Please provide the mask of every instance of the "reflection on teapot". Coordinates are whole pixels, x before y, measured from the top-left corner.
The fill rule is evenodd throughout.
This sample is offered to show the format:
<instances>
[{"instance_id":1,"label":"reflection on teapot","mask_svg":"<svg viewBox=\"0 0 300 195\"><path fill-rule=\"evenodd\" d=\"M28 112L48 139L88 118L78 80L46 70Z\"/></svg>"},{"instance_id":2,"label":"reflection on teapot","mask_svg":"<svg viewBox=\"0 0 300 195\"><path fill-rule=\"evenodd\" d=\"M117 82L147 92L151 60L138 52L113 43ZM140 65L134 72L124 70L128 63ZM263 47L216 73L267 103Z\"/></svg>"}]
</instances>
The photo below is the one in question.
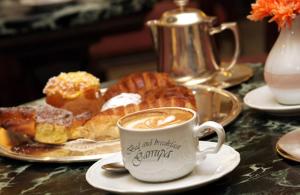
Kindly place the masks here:
<instances>
[{"instance_id":1,"label":"reflection on teapot","mask_svg":"<svg viewBox=\"0 0 300 195\"><path fill-rule=\"evenodd\" d=\"M169 73L180 83L185 83L189 80L189 83L196 84L204 82L211 78L218 71L227 71L232 68L235 64L239 55L240 48L239 43L239 35L236 23L223 23L217 27L212 27L216 20L216 18L207 16L201 10L189 8L186 8L187 0L175 0L175 4L180 7L174 10L168 11L163 14L161 19L148 21L147 24L151 29L154 43L158 58L157 70L160 72L165 72ZM232 30L235 40L235 50L233 58L228 67L219 67L220 62L219 56L216 52L216 48L214 42L213 35L227 29Z\"/></svg>"}]
</instances>

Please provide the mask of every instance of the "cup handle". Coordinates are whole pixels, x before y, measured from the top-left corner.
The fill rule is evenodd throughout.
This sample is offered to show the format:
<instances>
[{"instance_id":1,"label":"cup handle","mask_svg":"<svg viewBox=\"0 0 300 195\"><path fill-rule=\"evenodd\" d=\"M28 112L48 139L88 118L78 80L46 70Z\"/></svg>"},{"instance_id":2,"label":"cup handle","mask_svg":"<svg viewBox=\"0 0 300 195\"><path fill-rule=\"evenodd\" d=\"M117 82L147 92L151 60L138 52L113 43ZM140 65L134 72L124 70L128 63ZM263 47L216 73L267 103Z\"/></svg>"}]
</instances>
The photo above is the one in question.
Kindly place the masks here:
<instances>
[{"instance_id":1,"label":"cup handle","mask_svg":"<svg viewBox=\"0 0 300 195\"><path fill-rule=\"evenodd\" d=\"M227 23L223 23L219 26L210 28L209 32L211 36L212 35L216 34L228 29L232 31L234 36L235 44L235 51L232 59L230 63L227 67L221 67L221 66L217 64L215 60L213 60L214 67L218 70L223 71L227 71L231 69L236 63L240 53L240 49L239 34L237 24L236 22L229 22Z\"/></svg>"},{"instance_id":2,"label":"cup handle","mask_svg":"<svg viewBox=\"0 0 300 195\"><path fill-rule=\"evenodd\" d=\"M225 132L223 126L218 123L211 121L207 121L200 125L195 126L194 129L194 137L198 138L202 136L205 132L210 131L212 130L216 132L218 137L218 141L216 147L209 147L202 151L199 150L199 147L197 147L198 151L197 152L197 158L198 160L202 160L205 159L207 154L217 153L218 152L225 141Z\"/></svg>"}]
</instances>

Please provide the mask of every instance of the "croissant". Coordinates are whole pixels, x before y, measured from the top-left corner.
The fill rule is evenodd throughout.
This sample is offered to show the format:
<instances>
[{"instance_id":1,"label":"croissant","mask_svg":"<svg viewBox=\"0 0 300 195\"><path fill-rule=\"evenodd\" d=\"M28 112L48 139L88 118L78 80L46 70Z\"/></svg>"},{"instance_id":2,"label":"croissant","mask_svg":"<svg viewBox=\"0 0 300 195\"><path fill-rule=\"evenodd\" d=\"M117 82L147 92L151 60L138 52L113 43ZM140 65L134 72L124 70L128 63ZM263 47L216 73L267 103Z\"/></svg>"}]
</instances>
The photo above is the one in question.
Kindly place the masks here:
<instances>
[{"instance_id":1,"label":"croissant","mask_svg":"<svg viewBox=\"0 0 300 195\"><path fill-rule=\"evenodd\" d=\"M99 113L95 116L90 119L83 127L86 133L86 137L90 139L96 139L103 138L102 136L104 135L108 136L104 138L115 138L119 133L116 125L119 118L125 115L133 112L140 111L145 109L161 107L183 107L190 108L196 110L196 104L195 99L192 93L188 88L181 86L174 86L172 87L162 87L145 91L143 98L141 103L137 104L130 104L125 106L121 106L114 108L109 109Z\"/></svg>"},{"instance_id":2,"label":"croissant","mask_svg":"<svg viewBox=\"0 0 300 195\"><path fill-rule=\"evenodd\" d=\"M143 95L144 92L158 88L163 87L171 87L176 86L176 84L166 73L148 72L144 72L140 73L133 73L123 78L109 88L108 89L105 93L103 97L105 102L106 101L115 96L121 93L127 92L128 93L138 93L142 95Z\"/></svg>"}]
</instances>

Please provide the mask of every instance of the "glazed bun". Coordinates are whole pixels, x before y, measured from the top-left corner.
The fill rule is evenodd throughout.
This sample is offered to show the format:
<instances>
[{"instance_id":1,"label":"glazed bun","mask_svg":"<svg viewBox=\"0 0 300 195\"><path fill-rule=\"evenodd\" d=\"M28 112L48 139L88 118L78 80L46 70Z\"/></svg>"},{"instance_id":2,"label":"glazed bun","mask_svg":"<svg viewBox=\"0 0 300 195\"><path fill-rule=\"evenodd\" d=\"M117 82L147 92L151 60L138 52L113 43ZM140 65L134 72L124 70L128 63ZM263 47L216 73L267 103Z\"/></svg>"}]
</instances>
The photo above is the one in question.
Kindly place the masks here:
<instances>
[{"instance_id":1,"label":"glazed bun","mask_svg":"<svg viewBox=\"0 0 300 195\"><path fill-rule=\"evenodd\" d=\"M46 102L51 105L58 108L62 108L72 112L74 115L80 114L86 112L90 112L94 114L98 113L102 102L101 99L100 88L100 84L99 79L88 73L83 71L79 71L77 72L61 73L57 76L50 78L45 87L43 92L46 96Z\"/></svg>"}]
</instances>

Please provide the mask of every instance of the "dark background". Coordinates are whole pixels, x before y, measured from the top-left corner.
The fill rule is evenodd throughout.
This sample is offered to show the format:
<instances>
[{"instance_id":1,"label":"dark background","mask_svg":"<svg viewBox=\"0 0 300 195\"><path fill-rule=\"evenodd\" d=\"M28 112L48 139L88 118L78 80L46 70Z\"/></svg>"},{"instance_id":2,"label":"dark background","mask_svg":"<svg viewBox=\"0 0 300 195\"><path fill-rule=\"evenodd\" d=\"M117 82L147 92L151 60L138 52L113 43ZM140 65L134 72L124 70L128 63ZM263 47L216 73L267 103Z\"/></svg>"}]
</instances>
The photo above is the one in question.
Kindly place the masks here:
<instances>
[{"instance_id":1,"label":"dark background","mask_svg":"<svg viewBox=\"0 0 300 195\"><path fill-rule=\"evenodd\" d=\"M77 27L64 26L67 22L68 18L61 21L61 28L57 30L44 29L43 31L21 32L11 35L0 35L0 88L1 90L0 101L0 107L14 106L43 97L42 90L48 79L62 72L81 70L85 70L92 73L103 81L118 78L126 73L140 70L155 69L155 57L152 45L150 31L143 25L147 20L160 17L163 11L176 8L171 0L164 0L162 1L156 1L155 5L148 7L141 11L133 14L125 14L121 16L109 18L105 18L91 24L78 25ZM267 24L265 21L256 23L247 20L246 17L250 12L250 4L254 1L250 0L202 0L200 1L192 1L191 6L197 7L203 10L207 15L214 15L218 17L219 22L235 21L239 23L241 38L241 43L242 49L240 58L248 60L259 59L263 62L264 58L270 49L278 33L275 24ZM224 59L230 58L232 51L232 45L231 44L232 36L229 32L224 34L216 38ZM11 24L18 28L27 24L19 18L15 18ZM38 14L45 12L49 12L56 7L43 7L43 9L38 9ZM0 20L3 20L3 14L0 13ZM68 6L64 4L55 6Z\"/></svg>"}]
</instances>

